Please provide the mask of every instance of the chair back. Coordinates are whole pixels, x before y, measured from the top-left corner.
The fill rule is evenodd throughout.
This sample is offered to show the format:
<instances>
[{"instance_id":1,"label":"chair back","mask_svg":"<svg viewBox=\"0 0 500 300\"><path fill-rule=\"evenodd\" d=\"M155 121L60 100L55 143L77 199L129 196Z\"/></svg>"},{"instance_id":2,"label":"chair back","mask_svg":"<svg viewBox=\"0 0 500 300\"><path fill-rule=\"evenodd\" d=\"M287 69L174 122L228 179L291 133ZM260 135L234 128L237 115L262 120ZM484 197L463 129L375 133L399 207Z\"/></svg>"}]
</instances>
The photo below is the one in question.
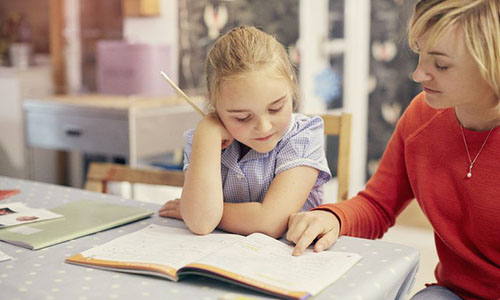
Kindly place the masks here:
<instances>
[{"instance_id":1,"label":"chair back","mask_svg":"<svg viewBox=\"0 0 500 300\"><path fill-rule=\"evenodd\" d=\"M158 185L164 185L182 187L184 182L184 175L182 171L157 170L153 169L139 169L124 165L110 163L92 162L87 173L85 189L91 191L107 193L108 189L108 183L111 181L121 181L133 183L153 184Z\"/></svg>"},{"instance_id":2,"label":"chair back","mask_svg":"<svg viewBox=\"0 0 500 300\"><path fill-rule=\"evenodd\" d=\"M341 113L340 115L328 114L319 115L324 119L324 130L326 136L338 136L339 139L338 148L337 174L338 186L337 196L338 201L348 200L348 193L350 174L350 168L349 170L350 161L351 128L352 115L348 113Z\"/></svg>"}]
</instances>

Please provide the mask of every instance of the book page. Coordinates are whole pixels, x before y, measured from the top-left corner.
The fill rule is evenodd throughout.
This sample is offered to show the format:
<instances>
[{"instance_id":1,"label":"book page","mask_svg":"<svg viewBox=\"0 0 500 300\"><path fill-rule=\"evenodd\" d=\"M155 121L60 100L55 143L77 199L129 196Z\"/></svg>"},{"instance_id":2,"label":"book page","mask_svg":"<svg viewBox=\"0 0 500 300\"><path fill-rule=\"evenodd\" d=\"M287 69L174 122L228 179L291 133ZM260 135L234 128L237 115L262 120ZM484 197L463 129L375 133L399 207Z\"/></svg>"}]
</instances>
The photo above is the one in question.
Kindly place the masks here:
<instances>
[{"instance_id":1,"label":"book page","mask_svg":"<svg viewBox=\"0 0 500 300\"><path fill-rule=\"evenodd\" d=\"M217 269L229 271L220 275L232 278L236 275L252 280L243 282L258 282L274 286L289 291L309 292L313 296L336 280L361 259L360 255L354 253L327 251L316 253L309 249L301 256L292 256L293 247L263 234L256 233L249 236L242 241L220 250L197 261L195 265L208 265L216 268L208 270L218 273Z\"/></svg>"},{"instance_id":2,"label":"book page","mask_svg":"<svg viewBox=\"0 0 500 300\"><path fill-rule=\"evenodd\" d=\"M245 238L242 236L231 234L217 233L201 236L193 234L187 229L167 227L151 224L144 228L135 232L128 234L104 244L85 251L81 253L84 257L109 261L130 262L139 262L149 264L157 264L171 267L177 269L214 251Z\"/></svg>"}]
</instances>

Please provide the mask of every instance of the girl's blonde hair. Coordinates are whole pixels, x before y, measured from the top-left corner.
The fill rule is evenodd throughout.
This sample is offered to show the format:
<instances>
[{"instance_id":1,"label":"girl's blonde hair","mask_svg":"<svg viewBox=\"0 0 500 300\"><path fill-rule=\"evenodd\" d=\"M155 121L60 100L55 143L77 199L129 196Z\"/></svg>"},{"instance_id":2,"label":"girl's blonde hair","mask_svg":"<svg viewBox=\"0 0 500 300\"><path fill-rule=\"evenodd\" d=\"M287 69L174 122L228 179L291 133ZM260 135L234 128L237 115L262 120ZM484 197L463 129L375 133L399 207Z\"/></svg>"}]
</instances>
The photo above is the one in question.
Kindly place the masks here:
<instances>
[{"instance_id":1,"label":"girl's blonde hair","mask_svg":"<svg viewBox=\"0 0 500 300\"><path fill-rule=\"evenodd\" d=\"M416 3L414 11L409 23L409 45L414 50L429 50L446 30L455 25L463 31L465 43L467 48L479 67L481 75L492 88L498 98L500 97L500 0L421 0ZM425 33L429 33L428 42L425 49L416 49L416 41L422 37Z\"/></svg>"},{"instance_id":2,"label":"girl's blonde hair","mask_svg":"<svg viewBox=\"0 0 500 300\"><path fill-rule=\"evenodd\" d=\"M292 97L294 110L298 107L298 87L295 70L285 49L274 37L254 27L246 26L240 26L231 30L219 38L213 45L208 54L205 66L207 78L208 97L213 109L219 96L219 90L222 84L226 81L240 77L253 71L269 70L288 81L292 90Z\"/></svg>"}]
</instances>

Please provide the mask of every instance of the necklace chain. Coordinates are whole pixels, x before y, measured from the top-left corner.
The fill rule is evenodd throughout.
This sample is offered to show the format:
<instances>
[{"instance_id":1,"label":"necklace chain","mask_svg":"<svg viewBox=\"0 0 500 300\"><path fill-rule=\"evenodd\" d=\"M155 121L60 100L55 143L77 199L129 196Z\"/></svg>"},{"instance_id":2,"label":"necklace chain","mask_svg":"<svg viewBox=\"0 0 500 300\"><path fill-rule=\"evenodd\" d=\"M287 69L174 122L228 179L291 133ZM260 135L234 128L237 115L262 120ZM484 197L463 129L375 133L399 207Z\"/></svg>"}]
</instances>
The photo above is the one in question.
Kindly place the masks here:
<instances>
[{"instance_id":1,"label":"necklace chain","mask_svg":"<svg viewBox=\"0 0 500 300\"><path fill-rule=\"evenodd\" d=\"M490 130L482 145L473 160L471 158L470 154L466 140L464 132L464 128L461 124L461 131L467 155L470 165L469 164L469 169L467 174L467 178L471 178L472 176L472 170L473 166L477 159L479 155L483 149L490 135L494 128L490 129Z\"/></svg>"}]
</instances>

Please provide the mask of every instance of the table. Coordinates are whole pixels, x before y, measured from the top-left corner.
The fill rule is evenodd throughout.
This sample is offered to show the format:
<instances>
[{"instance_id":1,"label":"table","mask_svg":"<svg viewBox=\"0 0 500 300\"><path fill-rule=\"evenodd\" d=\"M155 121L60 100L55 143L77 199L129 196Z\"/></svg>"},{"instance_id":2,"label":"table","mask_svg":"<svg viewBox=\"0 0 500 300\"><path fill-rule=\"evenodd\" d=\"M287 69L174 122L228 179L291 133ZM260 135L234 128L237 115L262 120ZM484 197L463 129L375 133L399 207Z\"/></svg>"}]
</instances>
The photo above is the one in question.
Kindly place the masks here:
<instances>
[{"instance_id":1,"label":"table","mask_svg":"<svg viewBox=\"0 0 500 300\"><path fill-rule=\"evenodd\" d=\"M77 95L59 96L41 99L28 99L23 102L25 124L26 144L31 147L38 147L65 151L74 150L87 153L117 155L128 157L131 165L136 165L138 158L163 154L184 147L183 131L195 127L201 116L179 97L161 98L151 98L128 96L116 96L92 94ZM198 98L194 98L195 101L203 101Z\"/></svg>"},{"instance_id":2,"label":"table","mask_svg":"<svg viewBox=\"0 0 500 300\"><path fill-rule=\"evenodd\" d=\"M206 300L239 299L233 295L243 295L249 299L273 299L272 297L216 280L200 277L189 277L179 282L171 282L167 280L153 277L88 268L64 263L65 258L151 224L178 227L186 227L181 221L160 217L156 214L151 218L35 251L0 242L0 249L14 259L0 263L0 283L1 299L72 299L79 300L102 299L201 299ZM333 299L347 300L352 299L404 299L411 289L418 266L419 254L414 248L392 243L348 237L342 237L333 245L332 250L354 252L358 253L364 257L343 276L315 298L320 300ZM0 177L0 189L20 189L21 193L1 201L6 202L21 201L32 207L52 208L68 202L83 199L88 199L146 207L156 211L160 206L150 203L146 203L110 195L95 193L79 189L4 177Z\"/></svg>"}]
</instances>

